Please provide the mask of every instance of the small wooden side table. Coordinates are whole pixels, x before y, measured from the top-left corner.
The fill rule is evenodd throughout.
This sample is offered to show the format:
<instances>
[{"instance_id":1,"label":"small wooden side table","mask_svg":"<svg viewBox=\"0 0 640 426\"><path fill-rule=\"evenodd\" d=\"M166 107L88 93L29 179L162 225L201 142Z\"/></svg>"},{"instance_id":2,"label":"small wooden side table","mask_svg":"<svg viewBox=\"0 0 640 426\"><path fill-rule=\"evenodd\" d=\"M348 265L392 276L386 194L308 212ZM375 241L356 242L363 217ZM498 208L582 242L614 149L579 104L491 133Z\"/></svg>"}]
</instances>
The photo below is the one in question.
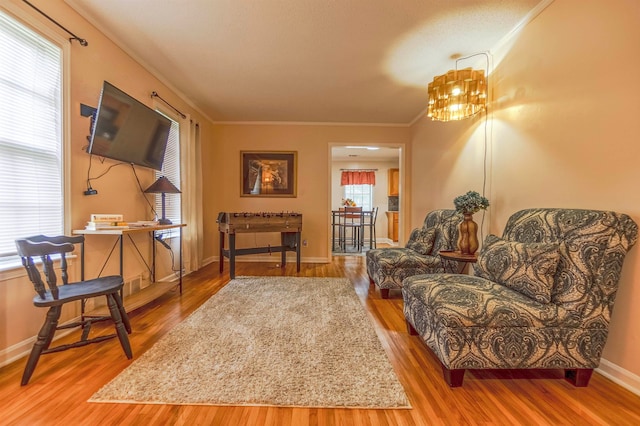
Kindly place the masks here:
<instances>
[{"instance_id":1,"label":"small wooden side table","mask_svg":"<svg viewBox=\"0 0 640 426\"><path fill-rule=\"evenodd\" d=\"M470 255L466 254L463 254L458 251L440 251L439 254L445 272L450 273L454 273L461 274L469 263L477 263L477 256L474 254Z\"/></svg>"}]
</instances>

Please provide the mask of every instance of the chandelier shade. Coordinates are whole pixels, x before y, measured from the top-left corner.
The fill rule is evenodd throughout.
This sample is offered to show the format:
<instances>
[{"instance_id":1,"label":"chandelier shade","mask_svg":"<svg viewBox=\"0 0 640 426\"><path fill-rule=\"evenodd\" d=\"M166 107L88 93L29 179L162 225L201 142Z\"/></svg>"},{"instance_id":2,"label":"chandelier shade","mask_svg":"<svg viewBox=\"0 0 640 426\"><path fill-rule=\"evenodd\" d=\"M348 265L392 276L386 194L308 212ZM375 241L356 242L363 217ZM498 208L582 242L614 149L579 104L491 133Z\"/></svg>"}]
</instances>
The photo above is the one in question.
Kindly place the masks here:
<instances>
[{"instance_id":1,"label":"chandelier shade","mask_svg":"<svg viewBox=\"0 0 640 426\"><path fill-rule=\"evenodd\" d=\"M450 70L445 74L434 77L433 82L428 84L428 107L427 116L433 120L442 121L458 120L470 117L486 109L487 87L484 70L475 70L471 68L466 68L459 70Z\"/></svg>"}]
</instances>

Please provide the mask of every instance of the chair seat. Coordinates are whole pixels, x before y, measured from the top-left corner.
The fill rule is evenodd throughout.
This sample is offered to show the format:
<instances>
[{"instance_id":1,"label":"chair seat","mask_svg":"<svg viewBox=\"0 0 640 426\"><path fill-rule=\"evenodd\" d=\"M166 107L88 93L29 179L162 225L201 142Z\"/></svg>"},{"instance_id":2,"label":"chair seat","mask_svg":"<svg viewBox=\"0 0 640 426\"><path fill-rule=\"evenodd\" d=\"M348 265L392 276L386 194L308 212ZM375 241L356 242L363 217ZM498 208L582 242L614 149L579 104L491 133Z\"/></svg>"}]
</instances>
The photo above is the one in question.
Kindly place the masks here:
<instances>
[{"instance_id":1,"label":"chair seat","mask_svg":"<svg viewBox=\"0 0 640 426\"><path fill-rule=\"evenodd\" d=\"M58 286L59 296L56 300L53 297L50 290L46 290L44 299L37 295L33 298L34 305L38 307L47 307L59 305L73 301L110 294L120 290L124 284L121 276L107 276L76 283L70 283L66 285Z\"/></svg>"}]
</instances>

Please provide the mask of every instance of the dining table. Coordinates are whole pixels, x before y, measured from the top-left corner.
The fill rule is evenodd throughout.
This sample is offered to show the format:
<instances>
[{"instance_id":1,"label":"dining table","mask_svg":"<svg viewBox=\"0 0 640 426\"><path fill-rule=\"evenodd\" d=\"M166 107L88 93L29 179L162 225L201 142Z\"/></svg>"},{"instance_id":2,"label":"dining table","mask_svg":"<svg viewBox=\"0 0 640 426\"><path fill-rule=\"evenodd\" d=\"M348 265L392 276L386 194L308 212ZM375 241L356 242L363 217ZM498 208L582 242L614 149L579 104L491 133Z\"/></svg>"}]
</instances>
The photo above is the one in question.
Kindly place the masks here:
<instances>
[{"instance_id":1,"label":"dining table","mask_svg":"<svg viewBox=\"0 0 640 426\"><path fill-rule=\"evenodd\" d=\"M375 244L374 238L375 216L376 209L368 210L357 209L347 207L343 207L336 210L331 210L332 244L332 251L337 252L347 252L346 236L348 228L354 230L353 239L353 245L360 253L364 245L364 230L369 226L370 236L369 248L374 248Z\"/></svg>"}]
</instances>

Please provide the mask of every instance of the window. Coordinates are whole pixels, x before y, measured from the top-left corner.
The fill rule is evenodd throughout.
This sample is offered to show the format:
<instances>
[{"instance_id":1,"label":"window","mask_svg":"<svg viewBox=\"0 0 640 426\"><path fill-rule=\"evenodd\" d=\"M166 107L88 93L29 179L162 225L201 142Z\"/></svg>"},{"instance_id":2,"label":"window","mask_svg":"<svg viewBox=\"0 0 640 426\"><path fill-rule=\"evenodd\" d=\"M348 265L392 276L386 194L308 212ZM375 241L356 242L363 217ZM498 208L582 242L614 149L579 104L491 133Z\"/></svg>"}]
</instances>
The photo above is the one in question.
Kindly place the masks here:
<instances>
[{"instance_id":1,"label":"window","mask_svg":"<svg viewBox=\"0 0 640 426\"><path fill-rule=\"evenodd\" d=\"M15 260L16 250L14 240L21 237L39 234L58 235L64 234L63 143L62 49L4 13L0 11L0 224L0 261Z\"/></svg>"},{"instance_id":2,"label":"window","mask_svg":"<svg viewBox=\"0 0 640 426\"><path fill-rule=\"evenodd\" d=\"M156 179L164 175L174 186L181 190L180 149L180 124L165 114L162 114L168 117L172 122L167 144L162 170L155 173ZM166 218L170 220L173 224L181 223L181 193L165 193L165 210ZM155 200L155 209L159 217L162 215L162 194L157 194Z\"/></svg>"},{"instance_id":3,"label":"window","mask_svg":"<svg viewBox=\"0 0 640 426\"><path fill-rule=\"evenodd\" d=\"M344 198L353 200L356 204L358 206L363 208L363 210L368 211L372 210L373 206L373 185L367 184L361 184L359 185L344 185Z\"/></svg>"}]
</instances>

